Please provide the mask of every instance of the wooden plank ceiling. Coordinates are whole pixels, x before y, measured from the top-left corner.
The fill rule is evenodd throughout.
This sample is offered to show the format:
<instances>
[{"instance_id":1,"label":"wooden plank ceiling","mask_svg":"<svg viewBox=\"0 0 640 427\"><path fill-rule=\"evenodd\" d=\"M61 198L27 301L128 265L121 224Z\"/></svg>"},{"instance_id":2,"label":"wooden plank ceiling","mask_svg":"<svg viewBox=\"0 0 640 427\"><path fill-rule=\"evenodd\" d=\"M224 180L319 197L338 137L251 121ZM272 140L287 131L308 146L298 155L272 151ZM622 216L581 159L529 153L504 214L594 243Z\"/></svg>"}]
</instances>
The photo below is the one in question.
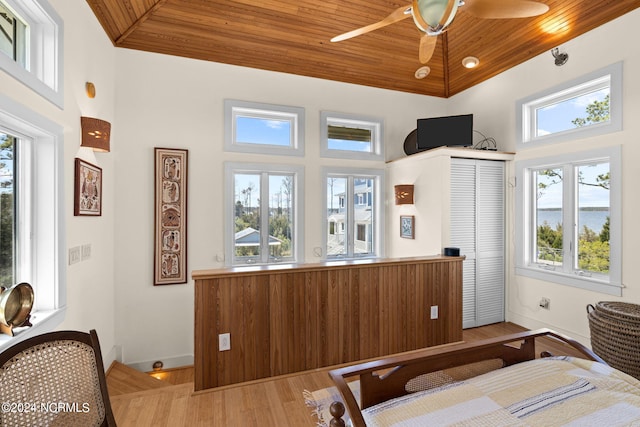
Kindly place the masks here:
<instances>
[{"instance_id":1,"label":"wooden plank ceiling","mask_svg":"<svg viewBox=\"0 0 640 427\"><path fill-rule=\"evenodd\" d=\"M461 7L447 32L439 36L434 56L429 62L430 74L424 79L415 79L415 71L422 66L418 59L420 33L410 18L370 33L337 43L328 41L334 36L378 21L410 1L373 0L86 0L115 46L313 77L393 90L443 97L454 95L640 6L640 0L539 0L549 6L550 10L540 17L516 19L480 19L472 17ZM460 62L468 55L479 57L480 65L474 69L465 69Z\"/></svg>"}]
</instances>

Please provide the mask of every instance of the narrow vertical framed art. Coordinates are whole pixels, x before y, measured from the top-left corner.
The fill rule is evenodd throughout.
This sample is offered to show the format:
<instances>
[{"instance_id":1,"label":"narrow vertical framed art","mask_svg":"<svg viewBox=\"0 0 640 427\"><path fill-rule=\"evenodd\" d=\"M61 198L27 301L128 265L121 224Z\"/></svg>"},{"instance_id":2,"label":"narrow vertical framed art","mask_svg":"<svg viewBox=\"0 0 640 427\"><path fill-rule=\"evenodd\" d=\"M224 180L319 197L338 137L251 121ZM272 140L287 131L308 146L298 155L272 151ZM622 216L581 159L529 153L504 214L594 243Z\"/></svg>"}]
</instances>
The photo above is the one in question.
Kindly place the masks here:
<instances>
[{"instance_id":1,"label":"narrow vertical framed art","mask_svg":"<svg viewBox=\"0 0 640 427\"><path fill-rule=\"evenodd\" d=\"M178 149L155 148L155 204L155 219L154 274L154 285L178 284L187 283L187 193L188 149Z\"/></svg>"},{"instance_id":2,"label":"narrow vertical framed art","mask_svg":"<svg viewBox=\"0 0 640 427\"><path fill-rule=\"evenodd\" d=\"M101 216L102 212L102 169L82 159L76 157L75 163L74 198L74 216Z\"/></svg>"}]
</instances>

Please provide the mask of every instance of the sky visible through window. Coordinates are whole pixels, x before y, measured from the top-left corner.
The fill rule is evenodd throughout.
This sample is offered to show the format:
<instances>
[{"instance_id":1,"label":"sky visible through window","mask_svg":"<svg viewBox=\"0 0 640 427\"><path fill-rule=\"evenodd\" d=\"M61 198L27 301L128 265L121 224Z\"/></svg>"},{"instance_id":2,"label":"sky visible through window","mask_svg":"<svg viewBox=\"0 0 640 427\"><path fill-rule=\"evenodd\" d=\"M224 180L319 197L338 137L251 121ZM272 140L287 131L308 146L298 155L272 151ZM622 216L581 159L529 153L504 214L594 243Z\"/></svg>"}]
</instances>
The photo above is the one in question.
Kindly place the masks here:
<instances>
[{"instance_id":1,"label":"sky visible through window","mask_svg":"<svg viewBox=\"0 0 640 427\"><path fill-rule=\"evenodd\" d=\"M236 142L243 143L282 146L286 147L291 146L291 123L287 120L280 120L259 118L242 116L238 116L236 123Z\"/></svg>"},{"instance_id":2,"label":"sky visible through window","mask_svg":"<svg viewBox=\"0 0 640 427\"><path fill-rule=\"evenodd\" d=\"M356 141L337 139L328 139L328 148L332 150L357 151L355 152L371 152L372 143L369 141L361 142L363 141Z\"/></svg>"},{"instance_id":3,"label":"sky visible through window","mask_svg":"<svg viewBox=\"0 0 640 427\"><path fill-rule=\"evenodd\" d=\"M610 92L609 88L606 88L553 104L536 110L537 124L536 129L537 137L569 130L577 127L571 121L577 118L586 118L587 114L586 110L587 106L595 101L603 101Z\"/></svg>"},{"instance_id":4,"label":"sky visible through window","mask_svg":"<svg viewBox=\"0 0 640 427\"><path fill-rule=\"evenodd\" d=\"M540 175L537 177L541 182L548 185L539 195L537 202L537 207L541 209L558 209L562 207L562 182L551 184L554 178ZM582 207L608 207L610 203L609 196L609 191L597 186L587 185L580 185L579 194L579 205ZM579 167L582 174L582 181L586 183L596 183L598 175L603 175L609 172L610 167L608 162L591 165L584 165Z\"/></svg>"}]
</instances>

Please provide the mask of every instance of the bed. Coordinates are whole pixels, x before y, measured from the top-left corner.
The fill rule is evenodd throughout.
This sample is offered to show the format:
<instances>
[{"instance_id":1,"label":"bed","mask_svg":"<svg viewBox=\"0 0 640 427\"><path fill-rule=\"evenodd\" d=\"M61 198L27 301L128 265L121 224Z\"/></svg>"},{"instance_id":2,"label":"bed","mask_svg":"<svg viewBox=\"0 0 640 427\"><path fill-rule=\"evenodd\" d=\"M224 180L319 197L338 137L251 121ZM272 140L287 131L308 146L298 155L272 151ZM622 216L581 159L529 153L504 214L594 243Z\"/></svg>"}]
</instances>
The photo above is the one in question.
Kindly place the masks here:
<instances>
[{"instance_id":1,"label":"bed","mask_svg":"<svg viewBox=\"0 0 640 427\"><path fill-rule=\"evenodd\" d=\"M484 426L607 425L640 425L640 381L609 366L592 351L572 339L547 329L518 333L471 343L463 343L444 348L428 349L332 370L330 374L344 402L334 402L330 407L331 418L329 425L335 427L351 424L355 427L396 426L420 426L469 425ZM550 339L559 344L553 347L569 350L564 354L552 354L545 352L536 359L536 342ZM354 388L354 380L360 383Z\"/></svg>"}]
</instances>

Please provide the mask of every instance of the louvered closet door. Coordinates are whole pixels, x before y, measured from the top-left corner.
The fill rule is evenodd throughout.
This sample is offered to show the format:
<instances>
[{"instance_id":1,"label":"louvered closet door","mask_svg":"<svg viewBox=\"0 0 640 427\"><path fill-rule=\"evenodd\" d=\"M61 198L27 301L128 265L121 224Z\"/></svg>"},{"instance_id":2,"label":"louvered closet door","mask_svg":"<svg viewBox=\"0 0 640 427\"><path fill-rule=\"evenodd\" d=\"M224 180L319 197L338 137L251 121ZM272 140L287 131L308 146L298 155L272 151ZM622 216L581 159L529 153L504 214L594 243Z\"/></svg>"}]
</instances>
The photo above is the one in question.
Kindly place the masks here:
<instances>
[{"instance_id":1,"label":"louvered closet door","mask_svg":"<svg viewBox=\"0 0 640 427\"><path fill-rule=\"evenodd\" d=\"M451 216L450 220L451 224L450 237L451 246L460 248L460 253L466 257L463 263L463 328L476 327L476 215L476 169L475 160L463 159L452 159L451 170Z\"/></svg>"},{"instance_id":2,"label":"louvered closet door","mask_svg":"<svg viewBox=\"0 0 640 427\"><path fill-rule=\"evenodd\" d=\"M463 327L468 328L503 321L504 317L504 162L464 159L452 159L451 174L451 246L460 247L462 255L466 256L463 266Z\"/></svg>"}]
</instances>

